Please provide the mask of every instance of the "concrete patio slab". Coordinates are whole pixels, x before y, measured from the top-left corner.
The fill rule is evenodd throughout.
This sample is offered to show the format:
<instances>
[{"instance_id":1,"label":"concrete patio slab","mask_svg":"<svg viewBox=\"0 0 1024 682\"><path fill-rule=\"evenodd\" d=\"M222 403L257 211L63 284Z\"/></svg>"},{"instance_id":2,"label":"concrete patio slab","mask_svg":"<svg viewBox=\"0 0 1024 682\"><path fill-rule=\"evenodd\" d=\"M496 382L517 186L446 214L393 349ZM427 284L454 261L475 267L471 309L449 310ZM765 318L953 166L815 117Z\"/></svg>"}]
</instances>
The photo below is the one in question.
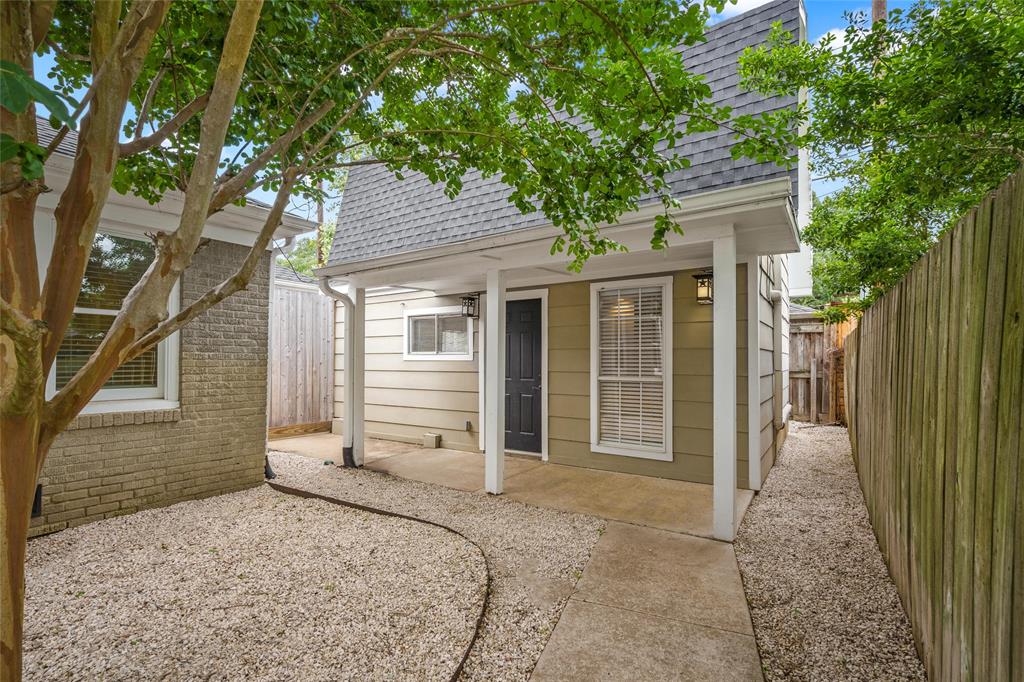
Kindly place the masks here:
<instances>
[{"instance_id":1,"label":"concrete patio slab","mask_svg":"<svg viewBox=\"0 0 1024 682\"><path fill-rule=\"evenodd\" d=\"M507 454L505 460L505 496L535 506L593 515L612 520L708 538L712 537L712 486L702 484L546 463L534 457ZM442 448L428 449L415 444L373 439L366 439L365 468L409 479L470 491L483 490L484 458L480 454ZM341 463L342 436L325 433L271 440L270 449ZM737 490L737 526L753 497L752 490Z\"/></svg>"},{"instance_id":2,"label":"concrete patio slab","mask_svg":"<svg viewBox=\"0 0 1024 682\"><path fill-rule=\"evenodd\" d=\"M506 464L505 495L514 499L538 506L594 515L604 518L708 538L712 537L712 486L695 483L553 464L546 464L513 477ZM737 525L753 497L751 490L737 490Z\"/></svg>"},{"instance_id":3,"label":"concrete patio slab","mask_svg":"<svg viewBox=\"0 0 1024 682\"><path fill-rule=\"evenodd\" d=\"M480 454L444 449L413 448L413 450L384 458L372 459L367 455L365 468L405 478L467 491L483 490L484 478L484 457ZM518 475L542 466L542 461L532 458L507 456L505 460L505 474L506 478Z\"/></svg>"},{"instance_id":4,"label":"concrete patio slab","mask_svg":"<svg viewBox=\"0 0 1024 682\"><path fill-rule=\"evenodd\" d=\"M633 680L756 681L763 680L754 637L641 612L570 599L530 679L541 681L566 680Z\"/></svg>"},{"instance_id":5,"label":"concrete patio slab","mask_svg":"<svg viewBox=\"0 0 1024 682\"><path fill-rule=\"evenodd\" d=\"M610 522L593 552L591 560L576 588L574 599L680 620L753 636L753 630L733 547L726 543L655 529Z\"/></svg>"},{"instance_id":6,"label":"concrete patio slab","mask_svg":"<svg viewBox=\"0 0 1024 682\"><path fill-rule=\"evenodd\" d=\"M338 464L342 463L343 436L330 433L318 433L271 440L268 448L277 451L293 453L321 460L331 460ZM419 445L392 441L367 439L364 459L366 463L398 454L402 454L421 449Z\"/></svg>"}]
</instances>

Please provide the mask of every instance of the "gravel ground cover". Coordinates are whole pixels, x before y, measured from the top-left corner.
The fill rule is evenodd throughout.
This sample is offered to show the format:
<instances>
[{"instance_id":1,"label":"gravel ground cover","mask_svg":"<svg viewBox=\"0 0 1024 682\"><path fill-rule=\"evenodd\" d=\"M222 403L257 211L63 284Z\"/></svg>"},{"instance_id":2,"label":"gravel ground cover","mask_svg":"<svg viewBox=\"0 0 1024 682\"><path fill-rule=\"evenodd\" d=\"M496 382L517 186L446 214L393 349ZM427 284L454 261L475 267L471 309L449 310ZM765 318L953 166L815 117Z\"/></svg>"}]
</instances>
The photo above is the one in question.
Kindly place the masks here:
<instances>
[{"instance_id":1,"label":"gravel ground cover","mask_svg":"<svg viewBox=\"0 0 1024 682\"><path fill-rule=\"evenodd\" d=\"M299 455L271 452L271 462L281 484L442 523L460 531L480 545L489 560L493 580L491 597L483 626L463 672L463 680L524 680L529 677L600 535L604 522L594 517L539 508L479 493L470 493L398 478L367 470L345 470Z\"/></svg>"},{"instance_id":2,"label":"gravel ground cover","mask_svg":"<svg viewBox=\"0 0 1024 682\"><path fill-rule=\"evenodd\" d=\"M280 493L264 487L102 521L30 541L27 569L25 648L25 677L29 680L448 680L471 638L482 603L486 576L484 558L476 547L449 531Z\"/></svg>"},{"instance_id":3,"label":"gravel ground cover","mask_svg":"<svg viewBox=\"0 0 1024 682\"><path fill-rule=\"evenodd\" d=\"M915 649L911 629L874 537L855 471L846 428L816 426L793 422L778 461L744 517L735 547L767 680L923 680L926 676Z\"/></svg>"}]
</instances>

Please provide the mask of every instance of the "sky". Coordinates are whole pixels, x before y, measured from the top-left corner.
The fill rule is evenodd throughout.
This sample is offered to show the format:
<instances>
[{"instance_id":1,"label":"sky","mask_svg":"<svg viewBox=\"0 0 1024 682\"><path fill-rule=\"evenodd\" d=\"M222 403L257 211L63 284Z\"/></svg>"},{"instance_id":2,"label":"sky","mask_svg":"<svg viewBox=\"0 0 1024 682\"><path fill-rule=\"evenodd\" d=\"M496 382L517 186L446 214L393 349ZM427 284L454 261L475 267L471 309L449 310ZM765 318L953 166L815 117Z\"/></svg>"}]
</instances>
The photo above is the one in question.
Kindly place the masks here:
<instances>
[{"instance_id":1,"label":"sky","mask_svg":"<svg viewBox=\"0 0 1024 682\"><path fill-rule=\"evenodd\" d=\"M808 39L815 43L830 31L840 36L848 23L844 14L861 12L870 15L870 0L804 0L808 24ZM768 2L771 0L738 0L737 2L728 4L722 13L714 18L713 22L724 20ZM53 67L53 60L50 53L37 58L36 67L36 75L43 83L54 85L45 75ZM834 191L842 184L815 179L812 183L812 189L820 198ZM294 212L304 217L315 218L315 210L303 202L292 207ZM907 8L913 3L907 0L888 0L888 9ZM257 190L249 196L271 203L273 199L273 194ZM83 93L76 93L80 98Z\"/></svg>"}]
</instances>

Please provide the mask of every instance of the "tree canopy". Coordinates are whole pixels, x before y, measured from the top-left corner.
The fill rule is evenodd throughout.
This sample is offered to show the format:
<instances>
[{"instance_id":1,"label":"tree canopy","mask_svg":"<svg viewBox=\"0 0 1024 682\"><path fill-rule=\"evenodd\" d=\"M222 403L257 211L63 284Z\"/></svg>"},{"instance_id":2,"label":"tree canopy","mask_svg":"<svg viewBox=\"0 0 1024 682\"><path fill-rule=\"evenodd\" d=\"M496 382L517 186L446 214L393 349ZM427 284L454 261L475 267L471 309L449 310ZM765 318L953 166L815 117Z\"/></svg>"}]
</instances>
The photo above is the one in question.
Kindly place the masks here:
<instances>
[{"instance_id":1,"label":"tree canopy","mask_svg":"<svg viewBox=\"0 0 1024 682\"><path fill-rule=\"evenodd\" d=\"M1024 162L1024 14L1016 0L941 0L916 3L908 11L892 10L887 19L869 27L863 14L849 15L849 25L841 36L830 35L818 44L796 44L778 27L766 46L749 49L740 61L744 84L762 92L791 93L810 88L810 106L801 113L807 127L803 141L811 153L812 172L821 178L844 181L844 187L817 202L802 238L817 251L814 271L817 295L850 301L829 311L834 317L855 314L898 281L944 230Z\"/></svg>"}]
</instances>

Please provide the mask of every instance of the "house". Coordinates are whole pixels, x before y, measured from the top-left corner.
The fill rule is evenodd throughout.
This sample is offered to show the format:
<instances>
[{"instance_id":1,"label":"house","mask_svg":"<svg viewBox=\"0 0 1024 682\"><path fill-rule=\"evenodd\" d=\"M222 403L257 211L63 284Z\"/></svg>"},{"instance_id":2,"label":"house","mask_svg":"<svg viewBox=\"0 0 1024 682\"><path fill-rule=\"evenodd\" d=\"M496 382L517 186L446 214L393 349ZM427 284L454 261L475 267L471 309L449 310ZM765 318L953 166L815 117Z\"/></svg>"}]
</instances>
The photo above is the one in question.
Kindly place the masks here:
<instances>
[{"instance_id":1,"label":"house","mask_svg":"<svg viewBox=\"0 0 1024 682\"><path fill-rule=\"evenodd\" d=\"M30 532L36 535L144 508L236 490L258 484L263 480L266 435L267 345L271 255L268 251L247 289L232 296L148 352L122 367L52 446L40 477L41 494ZM158 204L112 191L104 208L74 316L47 382L48 396L69 380L94 350L124 298L152 260L154 246L146 233L176 229L184 195L169 191ZM254 242L270 207L250 201L244 208L232 205L210 217L204 229L204 241L171 297L171 312L193 301L234 272ZM45 273L55 233L54 209L71 171L77 138L73 131L60 143L46 165L46 185L54 191L40 195L35 215L35 235L40 273ZM286 240L316 227L309 221L287 214L275 235ZM40 118L38 125L40 144L49 145L55 132Z\"/></svg>"},{"instance_id":2,"label":"house","mask_svg":"<svg viewBox=\"0 0 1024 682\"><path fill-rule=\"evenodd\" d=\"M731 540L736 528L736 487L759 489L786 434L788 415L788 254L799 250L797 212L810 201L805 161L797 170L730 157L731 134L719 132L689 138L691 167L668 178L681 204L676 216L686 233L661 252L649 249L653 217L661 206L645 205L603 230L630 250L591 259L580 275L566 271L565 255L549 253L556 230L538 213L523 215L507 201L508 189L500 181L467 174L462 193L451 201L422 175L408 174L402 182L382 167L355 168L349 176L329 263L318 272L323 290L338 297L335 426L360 464L365 436L421 443L425 433L438 434L444 447L485 453L485 490L501 494L505 452L527 453L553 463L712 484L715 537ZM799 0L777 0L709 28L707 42L681 50L688 65L705 75L718 101L746 114L797 105L797 98L765 97L739 89L736 63L743 48L763 41L776 20L801 38L806 34L806 17ZM464 306L476 306L478 317L464 315Z\"/></svg>"}]
</instances>

